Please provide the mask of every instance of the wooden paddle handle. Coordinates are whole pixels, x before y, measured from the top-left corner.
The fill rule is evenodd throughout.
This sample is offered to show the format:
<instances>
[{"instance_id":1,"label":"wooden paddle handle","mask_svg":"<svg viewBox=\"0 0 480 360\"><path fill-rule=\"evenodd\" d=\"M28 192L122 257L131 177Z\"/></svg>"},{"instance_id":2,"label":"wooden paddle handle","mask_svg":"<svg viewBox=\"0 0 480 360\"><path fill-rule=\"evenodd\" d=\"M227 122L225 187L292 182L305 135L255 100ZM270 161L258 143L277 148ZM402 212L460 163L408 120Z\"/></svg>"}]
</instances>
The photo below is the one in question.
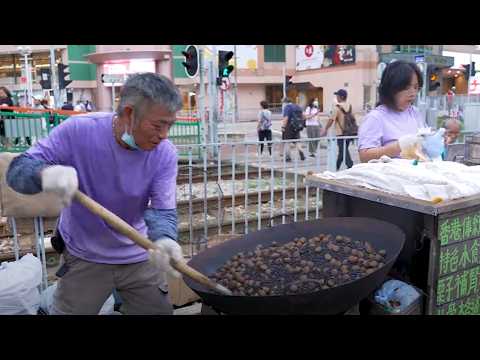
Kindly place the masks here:
<instances>
[{"instance_id":1,"label":"wooden paddle handle","mask_svg":"<svg viewBox=\"0 0 480 360\"><path fill-rule=\"evenodd\" d=\"M159 249L153 242L141 234L134 228L119 217L95 201L79 190L77 190L74 196L75 199L94 214L100 217L118 232L128 237L138 245L147 250L151 249L155 251ZM170 264L174 269L196 281L210 288L219 292L224 295L232 295L232 292L223 286L212 281L206 276L184 263L171 259Z\"/></svg>"}]
</instances>

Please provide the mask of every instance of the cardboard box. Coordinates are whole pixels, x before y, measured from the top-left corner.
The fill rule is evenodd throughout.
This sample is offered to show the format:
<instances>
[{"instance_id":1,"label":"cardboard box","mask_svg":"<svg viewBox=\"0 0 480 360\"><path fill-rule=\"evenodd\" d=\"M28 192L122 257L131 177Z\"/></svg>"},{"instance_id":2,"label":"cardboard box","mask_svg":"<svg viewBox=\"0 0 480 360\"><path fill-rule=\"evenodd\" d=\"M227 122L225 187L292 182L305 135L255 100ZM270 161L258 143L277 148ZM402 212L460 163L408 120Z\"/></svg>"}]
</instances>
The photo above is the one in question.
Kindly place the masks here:
<instances>
[{"instance_id":1,"label":"cardboard box","mask_svg":"<svg viewBox=\"0 0 480 360\"><path fill-rule=\"evenodd\" d=\"M195 301L200 300L200 297L188 287L182 279L172 277L167 275L168 288L169 296L171 303L176 306L181 306Z\"/></svg>"}]
</instances>

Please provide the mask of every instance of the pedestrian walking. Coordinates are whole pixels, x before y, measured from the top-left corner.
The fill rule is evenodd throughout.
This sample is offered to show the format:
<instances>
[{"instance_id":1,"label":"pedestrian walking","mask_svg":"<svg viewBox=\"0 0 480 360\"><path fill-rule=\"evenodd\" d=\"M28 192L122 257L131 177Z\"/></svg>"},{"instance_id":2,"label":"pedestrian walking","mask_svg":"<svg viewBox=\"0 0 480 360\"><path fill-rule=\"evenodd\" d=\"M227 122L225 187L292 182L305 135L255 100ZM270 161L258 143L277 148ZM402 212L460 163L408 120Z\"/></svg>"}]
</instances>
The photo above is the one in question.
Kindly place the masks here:
<instances>
[{"instance_id":1,"label":"pedestrian walking","mask_svg":"<svg viewBox=\"0 0 480 360\"><path fill-rule=\"evenodd\" d=\"M74 108L74 111L81 112L86 112L86 109L84 104L83 104L81 100L78 100Z\"/></svg>"},{"instance_id":2,"label":"pedestrian walking","mask_svg":"<svg viewBox=\"0 0 480 360\"><path fill-rule=\"evenodd\" d=\"M309 104L305 110L305 114L307 134L308 138L311 139L320 138L322 133L321 130L322 128L319 117L319 105L318 100L312 99ZM319 140L310 140L308 143L309 156L314 157L317 152L318 148Z\"/></svg>"},{"instance_id":3,"label":"pedestrian walking","mask_svg":"<svg viewBox=\"0 0 480 360\"><path fill-rule=\"evenodd\" d=\"M0 89L0 112L14 112L10 109L5 109L5 107L9 107L14 106L14 104L11 93L6 87L2 86ZM5 124L5 119L13 118L9 116L0 116L0 141L3 146L8 146L8 141L6 137Z\"/></svg>"},{"instance_id":4,"label":"pedestrian walking","mask_svg":"<svg viewBox=\"0 0 480 360\"><path fill-rule=\"evenodd\" d=\"M285 98L284 103L286 104L283 111L282 130L282 140L289 140L300 139L300 132L304 129L305 125L305 118L302 110L299 105L293 103L290 98ZM291 161L291 149L298 150L299 155L302 161L306 160L302 148L301 143L297 142L289 142L286 146L286 161L289 162Z\"/></svg>"},{"instance_id":5,"label":"pedestrian walking","mask_svg":"<svg viewBox=\"0 0 480 360\"><path fill-rule=\"evenodd\" d=\"M271 131L272 123L272 113L268 108L268 104L265 100L260 102L261 109L258 114L258 122L257 127L258 137L260 144L260 156L263 152L264 148L264 140L272 141L272 129ZM272 143L267 144L270 157L272 154Z\"/></svg>"},{"instance_id":6,"label":"pedestrian walking","mask_svg":"<svg viewBox=\"0 0 480 360\"><path fill-rule=\"evenodd\" d=\"M85 108L87 112L91 112L95 110L94 109L92 102L88 100L86 100L85 104Z\"/></svg>"},{"instance_id":7,"label":"pedestrian walking","mask_svg":"<svg viewBox=\"0 0 480 360\"><path fill-rule=\"evenodd\" d=\"M352 105L347 100L347 90L341 89L334 93L336 96L336 103L333 109L332 115L328 122L322 135L326 134L332 124L335 124L336 137L346 136L350 136L354 135L346 132L346 126L347 124L346 119L352 117ZM338 151L336 169L339 170L344 160L344 156L347 168L351 168L353 164L349 150L349 146L353 139L337 139Z\"/></svg>"}]
</instances>

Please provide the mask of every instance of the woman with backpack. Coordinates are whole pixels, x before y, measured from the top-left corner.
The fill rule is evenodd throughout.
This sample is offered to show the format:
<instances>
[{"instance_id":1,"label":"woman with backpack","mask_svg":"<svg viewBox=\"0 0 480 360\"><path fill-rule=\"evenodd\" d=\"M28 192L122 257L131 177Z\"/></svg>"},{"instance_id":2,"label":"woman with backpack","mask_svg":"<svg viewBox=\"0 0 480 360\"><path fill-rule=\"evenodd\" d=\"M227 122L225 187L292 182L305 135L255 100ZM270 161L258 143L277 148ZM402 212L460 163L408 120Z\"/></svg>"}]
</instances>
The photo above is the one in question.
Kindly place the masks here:
<instances>
[{"instance_id":1,"label":"woman with backpack","mask_svg":"<svg viewBox=\"0 0 480 360\"><path fill-rule=\"evenodd\" d=\"M359 130L359 155L362 162L377 159L384 155L394 158L399 157L401 152L422 143L423 139L416 134L419 128L425 127L425 123L420 113L413 105L419 91L423 85L423 75L416 64L398 60L387 65L382 75L379 90L379 104L366 115Z\"/></svg>"},{"instance_id":2,"label":"woman with backpack","mask_svg":"<svg viewBox=\"0 0 480 360\"><path fill-rule=\"evenodd\" d=\"M304 112L305 116L306 122L307 135L309 139L321 137L321 129L322 127L319 118L319 105L318 100L312 99L307 107ZM308 149L310 153L310 157L315 157L318 148L319 140L310 140L308 143Z\"/></svg>"},{"instance_id":3,"label":"woman with backpack","mask_svg":"<svg viewBox=\"0 0 480 360\"><path fill-rule=\"evenodd\" d=\"M325 135L331 126L331 125L335 123L336 135L337 137L344 136L355 136L357 127L355 119L352 113L352 105L347 102L347 90L341 89L334 93L337 99L337 103L334 107L332 115L328 122L322 135ZM351 168L353 164L349 150L349 146L353 139L337 139L338 150L338 154L336 166L337 171L339 170L344 160L344 150L345 152L345 161L347 168Z\"/></svg>"},{"instance_id":4,"label":"woman with backpack","mask_svg":"<svg viewBox=\"0 0 480 360\"><path fill-rule=\"evenodd\" d=\"M258 114L258 119L257 130L258 134L259 142L261 142L260 147L260 156L263 152L264 146L263 140L272 141L272 133L271 128L272 124L271 120L272 114L270 110L268 110L268 102L264 100L260 102L261 109ZM268 142L268 148L270 156L272 155L272 144Z\"/></svg>"}]
</instances>

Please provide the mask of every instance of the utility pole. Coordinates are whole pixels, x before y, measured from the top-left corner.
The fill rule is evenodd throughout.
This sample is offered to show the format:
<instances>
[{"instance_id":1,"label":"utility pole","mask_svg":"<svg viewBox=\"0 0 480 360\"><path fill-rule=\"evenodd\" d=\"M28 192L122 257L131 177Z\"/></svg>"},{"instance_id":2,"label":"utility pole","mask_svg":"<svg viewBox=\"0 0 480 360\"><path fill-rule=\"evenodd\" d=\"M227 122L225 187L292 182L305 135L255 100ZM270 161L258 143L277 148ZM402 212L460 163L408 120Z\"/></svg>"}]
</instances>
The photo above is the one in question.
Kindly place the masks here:
<instances>
[{"instance_id":1,"label":"utility pole","mask_svg":"<svg viewBox=\"0 0 480 360\"><path fill-rule=\"evenodd\" d=\"M112 112L115 112L115 82L112 82L112 88L111 86L112 90Z\"/></svg>"},{"instance_id":2,"label":"utility pole","mask_svg":"<svg viewBox=\"0 0 480 360\"><path fill-rule=\"evenodd\" d=\"M284 99L286 98L286 66L284 65L282 69L282 73L283 95L282 104L281 102L282 110L282 115L283 117L283 112L285 105Z\"/></svg>"},{"instance_id":3,"label":"utility pole","mask_svg":"<svg viewBox=\"0 0 480 360\"><path fill-rule=\"evenodd\" d=\"M26 86L26 94L27 92L26 101L26 106L31 105L29 106L33 106L33 95L32 80L30 68L28 60L28 56L32 53L31 48L27 46L28 47L19 47L17 48L19 51L22 56L23 54L24 60L25 74L27 83Z\"/></svg>"},{"instance_id":4,"label":"utility pole","mask_svg":"<svg viewBox=\"0 0 480 360\"><path fill-rule=\"evenodd\" d=\"M235 108L234 123L238 121L239 121L239 116L238 97L238 88L237 90L238 84L238 79L237 74L238 70L237 63L237 45L234 45L234 72L235 70L234 77L234 96Z\"/></svg>"},{"instance_id":5,"label":"utility pole","mask_svg":"<svg viewBox=\"0 0 480 360\"><path fill-rule=\"evenodd\" d=\"M199 62L199 74L200 82L199 99L198 103L200 120L202 124L203 128L203 143L206 144L207 142L207 128L205 116L205 87L204 72L205 68L204 61L204 45L199 45L199 57L198 55Z\"/></svg>"},{"instance_id":6,"label":"utility pole","mask_svg":"<svg viewBox=\"0 0 480 360\"><path fill-rule=\"evenodd\" d=\"M58 109L59 108L61 107L60 101L59 90L59 85L57 75L56 67L55 50L54 45L50 46L50 58L51 80L51 84L53 89L54 95L54 108Z\"/></svg>"},{"instance_id":7,"label":"utility pole","mask_svg":"<svg viewBox=\"0 0 480 360\"><path fill-rule=\"evenodd\" d=\"M214 45L212 49L214 54L213 59L210 63L211 67L210 73L211 79L209 79L209 83L211 82L211 98L210 102L211 106L211 116L209 117L210 121L210 141L212 144L218 142L218 97L216 81L216 70L218 69L217 62L218 55L216 46Z\"/></svg>"}]
</instances>

